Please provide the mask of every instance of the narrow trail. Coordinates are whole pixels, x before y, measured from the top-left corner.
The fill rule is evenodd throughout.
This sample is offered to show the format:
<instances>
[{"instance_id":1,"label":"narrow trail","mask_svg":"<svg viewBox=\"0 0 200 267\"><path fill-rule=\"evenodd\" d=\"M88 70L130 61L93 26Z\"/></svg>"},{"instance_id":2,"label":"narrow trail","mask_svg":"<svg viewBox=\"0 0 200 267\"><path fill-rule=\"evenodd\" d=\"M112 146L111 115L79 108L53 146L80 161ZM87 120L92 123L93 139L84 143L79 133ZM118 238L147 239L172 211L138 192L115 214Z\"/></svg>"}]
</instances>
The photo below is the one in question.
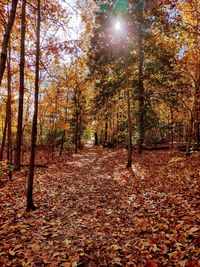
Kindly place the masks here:
<instances>
[{"instance_id":1,"label":"narrow trail","mask_svg":"<svg viewBox=\"0 0 200 267\"><path fill-rule=\"evenodd\" d=\"M199 229L197 225L198 217L197 196L198 192L197 183L199 169L189 173L194 176L192 180L188 179L187 167L190 162L186 162L180 157L179 161L187 165L173 165L172 154L160 154L152 158L153 154L147 153L142 156L135 156L133 168L129 170L125 170L126 160L126 151L122 150L95 148L86 148L78 154L71 155L66 154L59 158L46 170L38 169L36 174L34 196L38 208L35 212L29 213L25 212L25 193L26 173L25 169L15 177L13 182L9 182L0 192L0 208L2 212L0 222L0 266L59 266L63 267L88 266L94 267L99 266L185 266L186 262L191 262L192 266L199 266L197 261L199 240L197 233ZM166 174L167 165L174 173L174 181L171 173ZM177 174L178 168L181 173L179 180Z\"/></svg>"}]
</instances>

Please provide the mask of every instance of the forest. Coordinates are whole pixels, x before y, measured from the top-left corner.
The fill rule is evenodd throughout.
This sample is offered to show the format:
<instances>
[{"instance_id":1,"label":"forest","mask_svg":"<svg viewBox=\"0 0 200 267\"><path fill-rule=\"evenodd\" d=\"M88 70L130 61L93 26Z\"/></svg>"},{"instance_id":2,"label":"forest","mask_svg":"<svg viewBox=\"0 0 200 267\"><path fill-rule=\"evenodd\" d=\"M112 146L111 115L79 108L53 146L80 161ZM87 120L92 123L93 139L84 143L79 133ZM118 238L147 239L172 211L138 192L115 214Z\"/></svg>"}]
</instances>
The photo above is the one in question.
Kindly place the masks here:
<instances>
[{"instance_id":1,"label":"forest","mask_svg":"<svg viewBox=\"0 0 200 267\"><path fill-rule=\"evenodd\" d=\"M200 267L200 215L199 211L200 197L200 1L197 0L14 0L0 0L0 212L0 266L23 267L98 267L102 266L163 267Z\"/></svg>"}]
</instances>

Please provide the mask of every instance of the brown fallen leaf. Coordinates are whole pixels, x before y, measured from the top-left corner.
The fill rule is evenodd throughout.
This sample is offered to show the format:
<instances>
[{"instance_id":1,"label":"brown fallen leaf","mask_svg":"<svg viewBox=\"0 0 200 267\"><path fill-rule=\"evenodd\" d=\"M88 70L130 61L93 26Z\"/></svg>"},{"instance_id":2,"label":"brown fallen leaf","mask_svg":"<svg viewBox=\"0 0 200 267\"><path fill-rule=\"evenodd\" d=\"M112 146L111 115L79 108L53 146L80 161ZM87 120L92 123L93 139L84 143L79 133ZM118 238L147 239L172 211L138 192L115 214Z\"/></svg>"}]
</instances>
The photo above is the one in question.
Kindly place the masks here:
<instances>
[{"instance_id":1,"label":"brown fallen leaf","mask_svg":"<svg viewBox=\"0 0 200 267\"><path fill-rule=\"evenodd\" d=\"M15 246L14 249L14 250L18 250L19 249L23 247L21 246L23 245L19 244Z\"/></svg>"},{"instance_id":2,"label":"brown fallen leaf","mask_svg":"<svg viewBox=\"0 0 200 267\"><path fill-rule=\"evenodd\" d=\"M54 254L53 252L53 257L56 257L60 255L60 252L55 252Z\"/></svg>"},{"instance_id":3,"label":"brown fallen leaf","mask_svg":"<svg viewBox=\"0 0 200 267\"><path fill-rule=\"evenodd\" d=\"M145 267L158 267L157 261L152 259L151 259L147 260L147 261L145 265Z\"/></svg>"},{"instance_id":4,"label":"brown fallen leaf","mask_svg":"<svg viewBox=\"0 0 200 267\"><path fill-rule=\"evenodd\" d=\"M33 244L30 246L33 252L37 254L39 252L40 248L38 244Z\"/></svg>"}]
</instances>

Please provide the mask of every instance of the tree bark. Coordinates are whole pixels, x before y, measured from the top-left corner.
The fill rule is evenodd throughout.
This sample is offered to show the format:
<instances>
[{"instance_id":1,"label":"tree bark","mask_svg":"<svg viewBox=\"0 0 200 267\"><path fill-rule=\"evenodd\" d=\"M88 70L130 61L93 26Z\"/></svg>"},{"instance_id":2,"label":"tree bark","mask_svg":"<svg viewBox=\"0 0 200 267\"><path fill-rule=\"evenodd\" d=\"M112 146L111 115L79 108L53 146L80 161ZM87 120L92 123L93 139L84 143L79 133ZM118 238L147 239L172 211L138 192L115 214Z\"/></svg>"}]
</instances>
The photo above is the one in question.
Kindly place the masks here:
<instances>
[{"instance_id":1,"label":"tree bark","mask_svg":"<svg viewBox=\"0 0 200 267\"><path fill-rule=\"evenodd\" d=\"M11 122L12 124L11 115L11 65L10 67L11 59L11 48L9 44L8 51L7 69L7 80L8 84L7 101L7 119L8 119L7 123L8 127L7 140L7 161L8 171L8 175L11 181L12 177L12 168L11 170L12 162L12 127Z\"/></svg>"},{"instance_id":2,"label":"tree bark","mask_svg":"<svg viewBox=\"0 0 200 267\"><path fill-rule=\"evenodd\" d=\"M3 134L1 145L0 154L0 161L4 160L3 159L3 155L5 147L6 139L7 127L8 117L7 110L6 113L4 125ZM6 104L6 111L7 109L7 102Z\"/></svg>"},{"instance_id":3,"label":"tree bark","mask_svg":"<svg viewBox=\"0 0 200 267\"><path fill-rule=\"evenodd\" d=\"M30 164L28 181L27 196L27 211L32 210L34 211L36 208L33 202L33 187L34 173L35 153L37 134L37 127L38 107L39 86L39 71L40 51L40 25L41 21L40 8L40 0L38 0L37 3L37 25L36 54L36 59L35 80L35 92L34 111L32 127L31 149Z\"/></svg>"},{"instance_id":4,"label":"tree bark","mask_svg":"<svg viewBox=\"0 0 200 267\"><path fill-rule=\"evenodd\" d=\"M61 141L60 151L59 156L61 156L63 151L64 146L65 134L65 130L63 130Z\"/></svg>"},{"instance_id":5,"label":"tree bark","mask_svg":"<svg viewBox=\"0 0 200 267\"><path fill-rule=\"evenodd\" d=\"M99 144L98 137L98 133L96 132L94 133L95 141L95 146L98 146Z\"/></svg>"},{"instance_id":6,"label":"tree bark","mask_svg":"<svg viewBox=\"0 0 200 267\"><path fill-rule=\"evenodd\" d=\"M61 156L63 151L65 141L66 131L64 128L62 135L61 143L59 156ZM65 113L64 122L66 125L68 118L68 93L67 96L66 102Z\"/></svg>"},{"instance_id":7,"label":"tree bark","mask_svg":"<svg viewBox=\"0 0 200 267\"><path fill-rule=\"evenodd\" d=\"M143 36L142 25L142 19L143 17L142 10L139 11L139 15L138 36L138 56L139 60L138 71L138 87L139 107L139 127L138 125L139 131L139 137L137 147L137 151L138 153L142 153L144 138L144 93L143 74L143 65L144 61L143 48L143 39L142 34Z\"/></svg>"},{"instance_id":8,"label":"tree bark","mask_svg":"<svg viewBox=\"0 0 200 267\"><path fill-rule=\"evenodd\" d=\"M16 143L15 156L14 169L16 170L20 170L21 156L21 152L23 128L22 123L23 125L23 114L24 94L24 78L25 58L25 32L26 26L25 28L26 18L26 0L22 0L22 8L21 27L21 43L20 62L20 86L19 93L18 112L18 121L17 128Z\"/></svg>"},{"instance_id":9,"label":"tree bark","mask_svg":"<svg viewBox=\"0 0 200 267\"><path fill-rule=\"evenodd\" d=\"M103 146L106 147L108 140L108 120L106 116L105 127L104 143Z\"/></svg>"},{"instance_id":10,"label":"tree bark","mask_svg":"<svg viewBox=\"0 0 200 267\"><path fill-rule=\"evenodd\" d=\"M191 145L192 141L193 131L195 120L197 121L199 120L198 116L198 112L200 107L199 98L200 100L200 76L198 71L197 73L197 78L195 84L195 93L193 107L191 113L191 117L189 123L187 139L186 150L186 156L189 156L190 154ZM200 69L200 64L198 69L199 71Z\"/></svg>"},{"instance_id":11,"label":"tree bark","mask_svg":"<svg viewBox=\"0 0 200 267\"><path fill-rule=\"evenodd\" d=\"M174 148L174 116L173 109L174 108L170 107L171 119L171 147Z\"/></svg>"},{"instance_id":12,"label":"tree bark","mask_svg":"<svg viewBox=\"0 0 200 267\"><path fill-rule=\"evenodd\" d=\"M196 125L197 133L197 147L199 150L200 140L200 125L199 120Z\"/></svg>"},{"instance_id":13,"label":"tree bark","mask_svg":"<svg viewBox=\"0 0 200 267\"><path fill-rule=\"evenodd\" d=\"M5 69L7 57L7 53L10 36L11 32L15 19L16 12L17 8L18 0L12 0L11 5L11 10L9 15L8 22L6 26L6 28L3 39L2 45L2 49L0 57L0 87L1 85Z\"/></svg>"},{"instance_id":14,"label":"tree bark","mask_svg":"<svg viewBox=\"0 0 200 267\"><path fill-rule=\"evenodd\" d=\"M194 120L193 115L191 115L191 120L190 118L188 129L187 136L186 151L186 156L189 156L190 154L191 145L192 141L193 128Z\"/></svg>"},{"instance_id":15,"label":"tree bark","mask_svg":"<svg viewBox=\"0 0 200 267\"><path fill-rule=\"evenodd\" d=\"M78 100L75 100L75 110L76 108L75 113L75 153L79 152L78 151L78 133L79 129L78 118L79 117L78 114L78 110L76 101ZM76 99L76 96L75 97Z\"/></svg>"},{"instance_id":16,"label":"tree bark","mask_svg":"<svg viewBox=\"0 0 200 267\"><path fill-rule=\"evenodd\" d=\"M80 109L80 106L79 108L80 111L79 114L80 112L79 117L79 127L78 131L79 129L78 134L78 148L81 149L82 147L82 141L81 143L82 140L81 139L82 135L81 137L82 133L82 113Z\"/></svg>"},{"instance_id":17,"label":"tree bark","mask_svg":"<svg viewBox=\"0 0 200 267\"><path fill-rule=\"evenodd\" d=\"M129 86L128 71L128 56L126 56L125 65L125 72L126 88L127 106L128 124L128 153L127 168L131 168L132 164L132 128L131 113L130 96Z\"/></svg>"}]
</instances>

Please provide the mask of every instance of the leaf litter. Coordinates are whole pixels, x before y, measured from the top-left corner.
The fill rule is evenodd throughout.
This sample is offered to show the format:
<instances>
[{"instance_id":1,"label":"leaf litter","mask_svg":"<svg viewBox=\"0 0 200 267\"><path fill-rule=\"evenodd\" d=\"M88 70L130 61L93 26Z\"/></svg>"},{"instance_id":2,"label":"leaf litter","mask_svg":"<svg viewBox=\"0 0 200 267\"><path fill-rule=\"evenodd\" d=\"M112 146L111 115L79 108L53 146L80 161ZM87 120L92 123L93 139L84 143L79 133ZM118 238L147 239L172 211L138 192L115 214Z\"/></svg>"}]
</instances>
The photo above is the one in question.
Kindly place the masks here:
<instances>
[{"instance_id":1,"label":"leaf litter","mask_svg":"<svg viewBox=\"0 0 200 267\"><path fill-rule=\"evenodd\" d=\"M50 165L48 169L37 169L34 184L34 197L38 209L34 212L25 212L27 168L15 174L12 181L5 182L0 189L0 208L1 212L0 223L0 266L59 266L64 267L87 266L137 266L142 267L175 266L195 267L200 266L199 258L200 250L199 221L199 199L200 155L186 159L183 154L175 151L145 152L141 155L134 155L132 169L126 170L126 151L118 149L87 148L75 155L65 154Z\"/></svg>"}]
</instances>

